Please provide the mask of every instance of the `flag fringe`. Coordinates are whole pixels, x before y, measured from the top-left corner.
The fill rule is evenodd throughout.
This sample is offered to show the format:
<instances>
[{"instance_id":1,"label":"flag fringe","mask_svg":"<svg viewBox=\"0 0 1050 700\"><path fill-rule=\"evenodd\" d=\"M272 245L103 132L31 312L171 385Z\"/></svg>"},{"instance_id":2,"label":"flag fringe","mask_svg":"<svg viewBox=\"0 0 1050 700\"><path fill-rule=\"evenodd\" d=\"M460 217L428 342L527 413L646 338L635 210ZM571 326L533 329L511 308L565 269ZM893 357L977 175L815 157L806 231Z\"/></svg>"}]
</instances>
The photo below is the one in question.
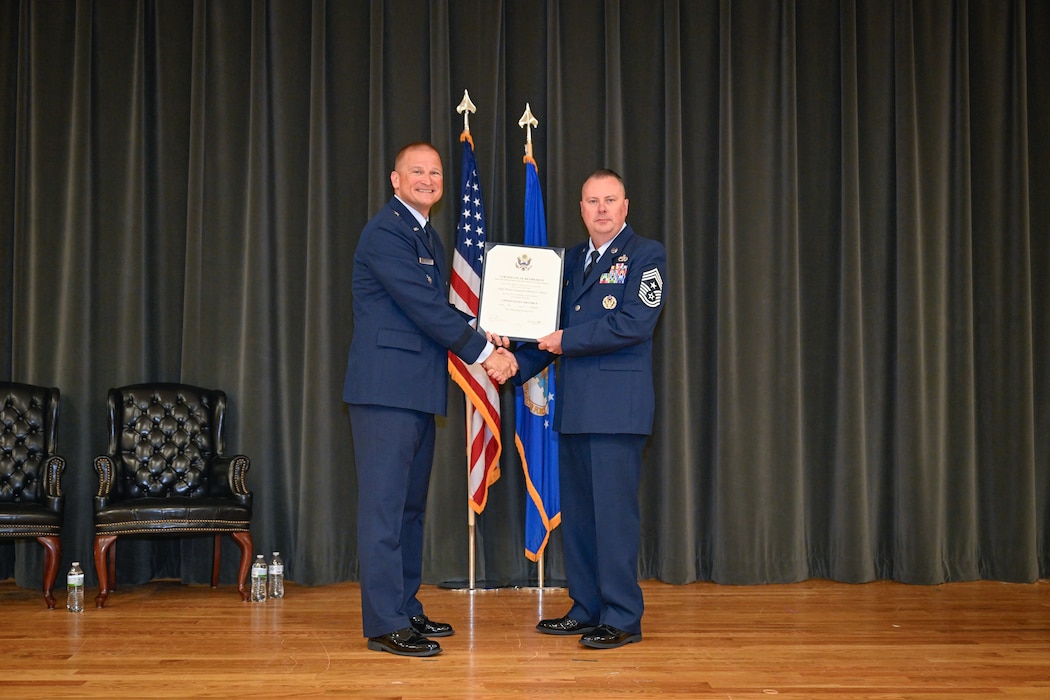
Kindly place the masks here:
<instances>
[{"instance_id":1,"label":"flag fringe","mask_svg":"<svg viewBox=\"0 0 1050 700\"><path fill-rule=\"evenodd\" d=\"M516 431L515 436L515 444L522 462L525 482L529 497L538 512L546 532L543 541L537 548L537 552L530 552L526 547L524 556L535 563L540 560L553 530L561 524L561 512L557 513L553 518L549 518L544 507L542 498L532 481L525 454L524 446Z\"/></svg>"},{"instance_id":2,"label":"flag fringe","mask_svg":"<svg viewBox=\"0 0 1050 700\"><path fill-rule=\"evenodd\" d=\"M470 494L468 499L471 509L477 514L481 514L487 505L488 495L488 487L492 486L501 476L499 461L502 451L502 443L500 425L489 412L478 408L486 403L477 390L477 386L469 377L464 364L460 365L450 357L448 361L448 370L452 379L461 389L475 410L480 413L496 444L496 452L493 458L487 466L483 500L479 505ZM470 442L466 447L469 456Z\"/></svg>"}]
</instances>

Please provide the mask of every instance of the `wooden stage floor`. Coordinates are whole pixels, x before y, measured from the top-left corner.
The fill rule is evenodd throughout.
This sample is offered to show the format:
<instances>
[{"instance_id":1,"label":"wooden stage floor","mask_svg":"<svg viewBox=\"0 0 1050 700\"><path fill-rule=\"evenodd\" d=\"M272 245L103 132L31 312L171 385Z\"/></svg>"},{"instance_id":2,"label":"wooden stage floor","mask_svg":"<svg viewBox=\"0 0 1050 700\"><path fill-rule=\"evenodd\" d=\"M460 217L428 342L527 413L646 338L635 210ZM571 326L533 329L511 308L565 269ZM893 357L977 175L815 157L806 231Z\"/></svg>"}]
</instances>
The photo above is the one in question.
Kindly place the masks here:
<instances>
[{"instance_id":1,"label":"wooden stage floor","mask_svg":"<svg viewBox=\"0 0 1050 700\"><path fill-rule=\"evenodd\" d=\"M113 592L104 611L92 607L96 590L88 589L88 610L75 616L61 607L48 611L39 592L18 588L11 580L0 583L0 656L6 667L0 678L0 698L291 697L445 698L809 698L1050 698L1050 581L1018 585L987 581L926 586L882 582L854 585L815 580L796 584L741 587L701 583L680 586L644 581L646 604L642 642L614 650L591 650L578 645L578 638L541 635L533 629L538 618L559 616L568 609L564 589L505 589L469 592L425 586L420 595L431 618L454 623L458 633L440 641L445 653L428 659L405 658L367 650L361 634L358 584L303 587L288 583L286 599L257 604L241 603L233 587L208 588L161 581Z\"/></svg>"}]
</instances>

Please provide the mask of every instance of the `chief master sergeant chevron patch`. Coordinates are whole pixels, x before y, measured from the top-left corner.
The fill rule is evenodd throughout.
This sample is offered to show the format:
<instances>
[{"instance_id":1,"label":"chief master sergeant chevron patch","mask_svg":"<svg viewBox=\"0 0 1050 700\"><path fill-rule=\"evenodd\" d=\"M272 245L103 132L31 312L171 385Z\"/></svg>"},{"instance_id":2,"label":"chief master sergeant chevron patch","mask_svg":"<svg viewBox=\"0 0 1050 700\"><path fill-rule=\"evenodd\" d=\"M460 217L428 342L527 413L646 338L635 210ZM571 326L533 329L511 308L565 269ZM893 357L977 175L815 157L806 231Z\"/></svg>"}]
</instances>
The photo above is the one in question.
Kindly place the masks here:
<instances>
[{"instance_id":1,"label":"chief master sergeant chevron patch","mask_svg":"<svg viewBox=\"0 0 1050 700\"><path fill-rule=\"evenodd\" d=\"M654 268L643 273L640 284L639 291L639 297L643 303L652 308L660 306L662 298L662 279L658 270Z\"/></svg>"}]
</instances>

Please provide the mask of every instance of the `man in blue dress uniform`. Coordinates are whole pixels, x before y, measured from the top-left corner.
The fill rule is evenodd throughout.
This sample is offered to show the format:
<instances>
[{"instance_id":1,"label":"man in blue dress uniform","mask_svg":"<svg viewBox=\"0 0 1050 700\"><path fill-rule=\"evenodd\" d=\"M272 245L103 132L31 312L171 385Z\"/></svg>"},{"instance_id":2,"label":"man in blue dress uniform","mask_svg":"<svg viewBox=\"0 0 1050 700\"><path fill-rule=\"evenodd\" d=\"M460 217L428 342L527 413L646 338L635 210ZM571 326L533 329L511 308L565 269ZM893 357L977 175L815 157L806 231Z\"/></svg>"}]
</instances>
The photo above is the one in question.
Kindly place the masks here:
<instances>
[{"instance_id":1,"label":"man in blue dress uniform","mask_svg":"<svg viewBox=\"0 0 1050 700\"><path fill-rule=\"evenodd\" d=\"M514 352L521 369L514 381L521 384L559 356L558 384L559 394L553 425L559 436L559 478L566 573L572 606L564 617L539 621L538 631L558 635L581 635L581 644L595 648L614 648L641 640L642 592L636 580L640 526L638 494L643 447L652 431L655 406L652 366L653 333L662 308L666 257L664 245L636 234L626 222L629 202L620 175L605 169L594 172L582 186L581 214L589 234L588 240L566 252L560 329Z\"/></svg>"},{"instance_id":2,"label":"man in blue dress uniform","mask_svg":"<svg viewBox=\"0 0 1050 700\"><path fill-rule=\"evenodd\" d=\"M423 522L435 445L435 415L447 412L447 354L450 350L468 364L479 362L501 383L517 369L512 355L504 348L496 348L448 303L444 248L429 222L430 211L444 193L441 157L431 144L413 143L399 151L390 178L395 197L365 225L355 252L352 281L354 326L343 393L350 417L358 481L358 531L363 627L369 649L408 656L430 656L441 652L440 644L429 638L453 635L453 626L428 619L417 596L422 574Z\"/></svg>"}]
</instances>

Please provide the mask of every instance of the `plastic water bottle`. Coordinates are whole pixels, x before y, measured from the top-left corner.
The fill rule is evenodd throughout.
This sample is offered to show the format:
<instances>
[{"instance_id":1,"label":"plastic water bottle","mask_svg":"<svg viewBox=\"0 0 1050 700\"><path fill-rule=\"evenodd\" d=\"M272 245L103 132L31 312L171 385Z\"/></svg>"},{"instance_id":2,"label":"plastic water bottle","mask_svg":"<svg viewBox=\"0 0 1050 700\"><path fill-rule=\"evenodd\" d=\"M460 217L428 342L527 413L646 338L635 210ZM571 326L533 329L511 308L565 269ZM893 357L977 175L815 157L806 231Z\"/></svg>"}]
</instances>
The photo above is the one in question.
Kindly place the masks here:
<instances>
[{"instance_id":1,"label":"plastic water bottle","mask_svg":"<svg viewBox=\"0 0 1050 700\"><path fill-rule=\"evenodd\" d=\"M78 613L83 611L84 607L84 573L78 562L73 562L70 570L67 575L67 609L71 612Z\"/></svg>"},{"instance_id":2,"label":"plastic water bottle","mask_svg":"<svg viewBox=\"0 0 1050 700\"><path fill-rule=\"evenodd\" d=\"M267 597L267 566L263 555L259 554L253 563L251 569L251 593L250 598L252 602L264 602Z\"/></svg>"},{"instance_id":3,"label":"plastic water bottle","mask_svg":"<svg viewBox=\"0 0 1050 700\"><path fill-rule=\"evenodd\" d=\"M284 594L284 565L279 553L274 550L268 570L268 594L270 598L283 598Z\"/></svg>"}]
</instances>

